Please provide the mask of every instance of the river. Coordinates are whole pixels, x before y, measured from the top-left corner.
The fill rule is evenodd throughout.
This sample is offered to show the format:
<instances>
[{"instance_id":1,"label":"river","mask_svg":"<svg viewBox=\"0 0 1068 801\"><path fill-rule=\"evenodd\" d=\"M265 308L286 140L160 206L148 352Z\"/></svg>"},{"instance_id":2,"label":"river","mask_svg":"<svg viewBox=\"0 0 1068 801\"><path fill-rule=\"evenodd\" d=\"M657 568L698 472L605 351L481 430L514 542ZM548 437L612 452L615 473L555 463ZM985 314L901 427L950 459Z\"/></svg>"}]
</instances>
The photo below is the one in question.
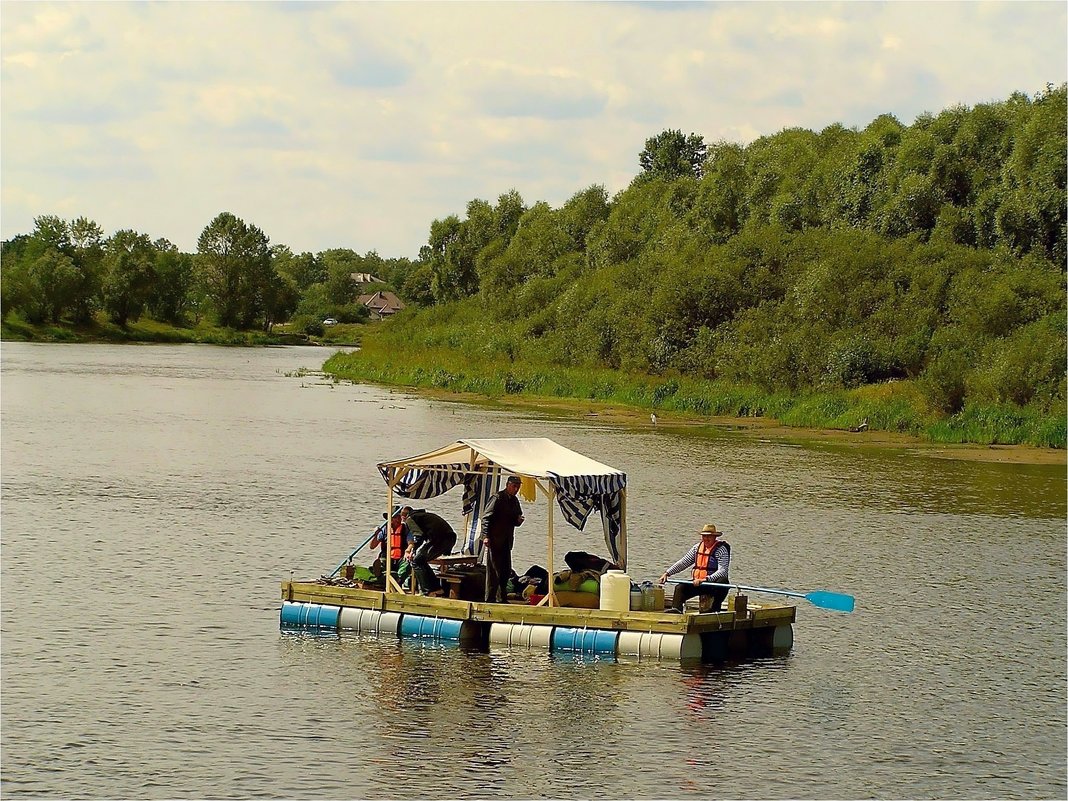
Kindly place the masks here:
<instances>
[{"instance_id":1,"label":"river","mask_svg":"<svg viewBox=\"0 0 1068 801\"><path fill-rule=\"evenodd\" d=\"M4 797L125 798L1064 798L1066 794L1066 473L1063 465L1008 465L931 458L906 450L791 444L729 431L707 434L600 423L596 417L489 409L370 386L332 383L313 373L329 353L321 349L4 343L0 355L2 747L0 785ZM807 591L820 588L856 595L857 611L849 616L800 603L791 655L719 666L564 658L539 651L468 652L459 648L359 636L300 637L278 631L279 580L328 574L380 519L387 494L374 465L466 437L545 436L629 473L630 576L653 579L694 541L696 527L711 521L728 533L734 582ZM514 565L545 564L544 504L538 501L517 538ZM556 564L567 550L604 551L594 534L563 535L558 517ZM427 505L459 520L459 499L451 494Z\"/></svg>"}]
</instances>

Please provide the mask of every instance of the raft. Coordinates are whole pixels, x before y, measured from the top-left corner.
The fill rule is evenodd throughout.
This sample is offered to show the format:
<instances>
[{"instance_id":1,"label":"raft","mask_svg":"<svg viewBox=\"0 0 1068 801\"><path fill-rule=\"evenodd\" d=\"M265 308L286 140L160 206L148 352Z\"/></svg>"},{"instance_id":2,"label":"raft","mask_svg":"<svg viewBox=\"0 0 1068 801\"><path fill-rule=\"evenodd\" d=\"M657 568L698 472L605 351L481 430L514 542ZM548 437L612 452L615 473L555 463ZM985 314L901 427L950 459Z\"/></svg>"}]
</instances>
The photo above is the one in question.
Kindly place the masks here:
<instances>
[{"instance_id":1,"label":"raft","mask_svg":"<svg viewBox=\"0 0 1068 801\"><path fill-rule=\"evenodd\" d=\"M399 585L387 550L384 590L334 583L332 574L316 581L284 581L279 623L283 629L322 632L354 631L372 635L449 641L480 649L522 646L603 657L722 660L783 654L791 650L796 607L784 604L748 605L742 594L728 598L728 609L719 612L685 611L678 613L628 610L631 585L627 572L626 473L543 438L461 439L429 452L376 465L387 486L383 516L389 518L397 495L411 502L435 497L461 487L463 525L457 529L459 553L438 559L441 573L447 574L450 565L478 563L481 555L480 514L508 474L521 477L520 494L528 504L541 495L547 505L547 574L554 577L555 514L561 514L570 538L575 540L591 518L599 518L608 557L602 561L619 569L605 572L592 608L580 607L548 582L548 591L535 606L524 602L486 603L471 598L482 597L481 589L451 598L422 595ZM520 527L515 536L527 536ZM461 581L451 589L463 589Z\"/></svg>"},{"instance_id":2,"label":"raft","mask_svg":"<svg viewBox=\"0 0 1068 801\"><path fill-rule=\"evenodd\" d=\"M477 650L524 647L602 657L672 660L722 661L784 655L792 648L796 606L782 604L752 605L716 612L689 612L677 613L626 611L476 602L445 598L326 585L311 581L286 581L281 584L280 626L283 630L328 633L349 631L377 637L393 637L452 642Z\"/></svg>"}]
</instances>

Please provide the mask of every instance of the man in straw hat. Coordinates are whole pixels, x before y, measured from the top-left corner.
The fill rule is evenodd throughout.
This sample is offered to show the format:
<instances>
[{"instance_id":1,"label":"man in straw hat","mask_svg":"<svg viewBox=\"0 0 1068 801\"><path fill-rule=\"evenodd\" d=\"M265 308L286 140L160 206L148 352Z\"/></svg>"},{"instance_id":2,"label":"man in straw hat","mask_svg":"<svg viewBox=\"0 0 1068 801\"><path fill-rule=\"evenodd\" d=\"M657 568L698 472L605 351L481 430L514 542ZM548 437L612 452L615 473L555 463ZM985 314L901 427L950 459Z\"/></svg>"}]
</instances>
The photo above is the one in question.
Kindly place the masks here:
<instances>
[{"instance_id":1,"label":"man in straw hat","mask_svg":"<svg viewBox=\"0 0 1068 801\"><path fill-rule=\"evenodd\" d=\"M712 611L719 611L728 591L728 587L710 586L702 582L729 583L729 575L730 547L728 543L719 539L722 534L713 524L707 524L701 531L701 540L697 543L678 561L666 570L659 578L659 583L664 584L669 577L692 566L692 583L681 583L676 585L672 604L674 609L681 612L686 600L699 595L710 596L712 600Z\"/></svg>"}]
</instances>

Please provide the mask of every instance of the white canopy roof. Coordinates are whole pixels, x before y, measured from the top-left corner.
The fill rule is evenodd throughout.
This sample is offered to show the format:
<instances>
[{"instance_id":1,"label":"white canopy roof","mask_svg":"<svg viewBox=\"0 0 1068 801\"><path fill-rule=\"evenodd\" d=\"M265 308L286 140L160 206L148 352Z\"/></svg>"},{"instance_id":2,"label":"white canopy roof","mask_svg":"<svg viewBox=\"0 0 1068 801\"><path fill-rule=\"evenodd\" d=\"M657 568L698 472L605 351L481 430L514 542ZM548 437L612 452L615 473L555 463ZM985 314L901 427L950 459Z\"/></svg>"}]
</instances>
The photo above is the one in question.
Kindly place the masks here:
<instances>
[{"instance_id":1,"label":"white canopy roof","mask_svg":"<svg viewBox=\"0 0 1068 801\"><path fill-rule=\"evenodd\" d=\"M482 510L486 507L505 471L547 483L546 492L553 498L569 524L582 531L591 512L598 509L612 561L626 568L625 491L627 479L625 472L598 462L546 438L500 438L496 439L463 439L421 455L378 464L379 471L390 488L388 502L392 507L394 491L402 497L423 499L436 497L459 485L464 485L463 512L467 519L462 552L479 553L482 543L478 527ZM549 515L549 566L552 573L552 519Z\"/></svg>"},{"instance_id":2,"label":"white canopy roof","mask_svg":"<svg viewBox=\"0 0 1068 801\"><path fill-rule=\"evenodd\" d=\"M474 470L494 464L507 471L537 478L592 476L624 476L623 472L562 446L548 438L498 438L494 439L463 439L428 453L403 459L382 463L380 467L408 467L425 468L453 466L462 463Z\"/></svg>"}]
</instances>

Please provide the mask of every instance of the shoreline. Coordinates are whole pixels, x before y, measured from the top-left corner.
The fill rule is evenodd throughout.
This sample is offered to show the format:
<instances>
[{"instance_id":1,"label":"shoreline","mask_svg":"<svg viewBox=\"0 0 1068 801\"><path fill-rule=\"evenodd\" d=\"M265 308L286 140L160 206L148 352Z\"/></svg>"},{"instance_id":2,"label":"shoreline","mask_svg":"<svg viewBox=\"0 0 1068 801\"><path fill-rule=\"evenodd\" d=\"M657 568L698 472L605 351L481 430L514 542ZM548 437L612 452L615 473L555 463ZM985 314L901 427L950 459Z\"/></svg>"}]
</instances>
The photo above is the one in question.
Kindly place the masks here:
<instances>
[{"instance_id":1,"label":"shoreline","mask_svg":"<svg viewBox=\"0 0 1068 801\"><path fill-rule=\"evenodd\" d=\"M914 455L928 458L1011 464L1068 466L1068 451L1024 445L998 445L933 443L910 435L884 431L851 432L846 430L789 427L772 418L758 417L702 417L673 412L658 412L656 427L669 431L701 428L734 431L745 435L799 444L829 443L857 447L880 447L903 449ZM645 410L606 402L557 398L512 396L493 398L471 393L397 385L375 384L394 390L444 401L499 408L529 409L576 421L598 422L625 428L653 428L649 415Z\"/></svg>"},{"instance_id":2,"label":"shoreline","mask_svg":"<svg viewBox=\"0 0 1068 801\"><path fill-rule=\"evenodd\" d=\"M921 457L991 463L1068 466L1068 450L1020 445L933 442L910 435L879 430L852 432L848 430L786 426L774 418L762 417L703 416L659 409L657 413L657 427L667 430L702 429L730 430L747 435L800 444L829 443L854 447L879 447L900 449ZM648 410L605 401L544 396L510 395L495 397L469 392L342 378L353 383L366 383L429 398L504 409L515 408L530 409L565 419L595 421L626 428L648 428L652 426ZM291 346L336 348L359 347L358 343L323 342L309 337L303 341L213 342L189 338L161 339L148 338L119 340L103 337L62 340L5 338L4 342L20 341L54 344L218 344L241 347ZM333 375L323 371L324 377Z\"/></svg>"}]
</instances>

